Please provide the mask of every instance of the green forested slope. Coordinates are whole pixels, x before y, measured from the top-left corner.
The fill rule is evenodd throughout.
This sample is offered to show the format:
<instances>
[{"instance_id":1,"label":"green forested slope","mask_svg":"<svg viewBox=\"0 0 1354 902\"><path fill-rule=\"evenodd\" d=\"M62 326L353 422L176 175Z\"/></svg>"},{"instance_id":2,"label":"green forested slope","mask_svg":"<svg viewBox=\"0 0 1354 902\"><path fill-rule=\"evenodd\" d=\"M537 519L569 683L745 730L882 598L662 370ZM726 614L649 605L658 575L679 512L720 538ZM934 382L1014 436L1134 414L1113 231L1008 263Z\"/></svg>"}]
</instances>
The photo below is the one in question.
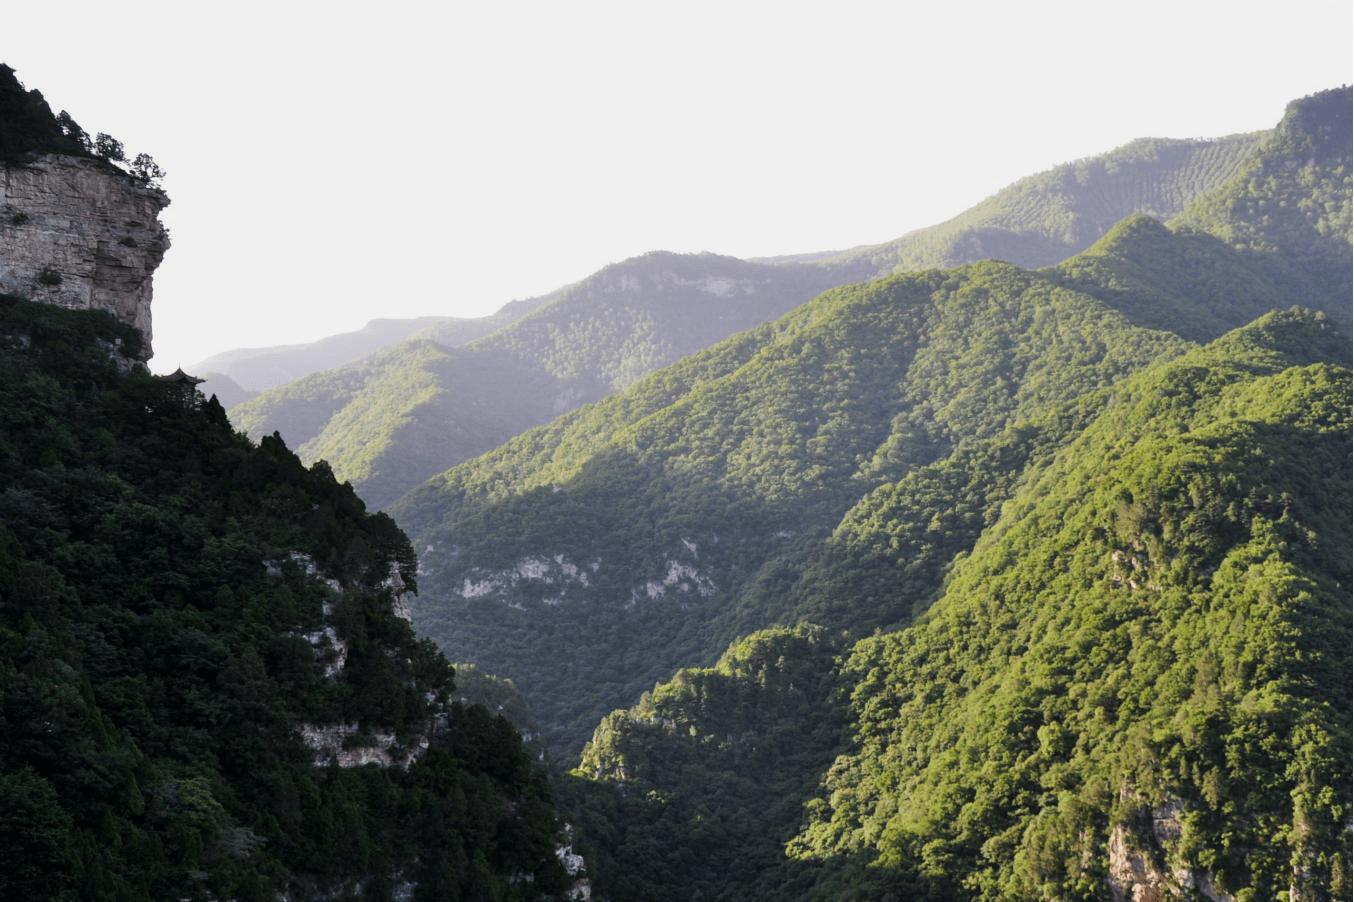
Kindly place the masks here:
<instances>
[{"instance_id":1,"label":"green forested slope","mask_svg":"<svg viewBox=\"0 0 1354 902\"><path fill-rule=\"evenodd\" d=\"M222 410L180 386L117 365L116 341L133 348L140 336L101 314L77 313L0 297L0 897L7 899L238 899L387 898L396 887L418 899L535 898L564 890L564 876L554 855L556 822L544 774L534 769L512 727L482 710L451 704L452 673L444 658L401 618L400 586L413 587L415 563L408 541L388 517L366 513L362 502L321 464L308 469L275 438L254 446L231 429ZM537 878L529 893L519 879L523 874Z\"/></svg>"},{"instance_id":2,"label":"green forested slope","mask_svg":"<svg viewBox=\"0 0 1354 902\"><path fill-rule=\"evenodd\" d=\"M1350 324L1351 270L1349 262L1352 233L1351 194L1354 190L1350 139L1354 91L1349 86L1322 92L1290 103L1279 125L1268 135L1237 176L1219 190L1198 199L1181 214L1177 224L1210 232L1241 251L1250 266L1306 295L1305 305L1328 312L1343 326Z\"/></svg>"},{"instance_id":3,"label":"green forested slope","mask_svg":"<svg viewBox=\"0 0 1354 902\"><path fill-rule=\"evenodd\" d=\"M312 343L262 348L237 349L214 355L193 365L192 372L213 374L236 382L252 396L318 372L337 369L412 337L432 338L450 348L471 342L509 324L529 312L530 304L519 302L507 305L494 315L474 319L434 316L405 319L378 319L370 321L361 330L329 336ZM205 396L217 392L216 385L209 378L202 388ZM296 441L302 441L310 436L297 434Z\"/></svg>"},{"instance_id":4,"label":"green forested slope","mask_svg":"<svg viewBox=\"0 0 1354 902\"><path fill-rule=\"evenodd\" d=\"M743 334L433 479L393 509L421 547L425 596L415 621L449 648L474 645L494 671L513 674L561 758L608 698L642 699L601 719L569 797L598 862L598 893L623 898L1084 898L1223 888L1243 899L1273 896L1288 873L1300 898L1348 897L1348 861L1334 850L1348 792L1348 650L1348 614L1332 603L1348 587L1348 467L1328 480L1325 470L1348 456L1348 348L1335 269L1290 281L1281 243L1256 251L1227 231L1131 216L1081 256L1039 273L994 262L834 289L778 321ZM838 669L825 645L781 640L775 669L673 670L716 661L720 648L759 629L808 621L865 639ZM821 692L824 729L780 730L749 711L780 706L774 672ZM1248 167L1300 172L1313 144L1271 140ZM1255 183L1286 209L1329 194L1329 179ZM797 814L767 788L826 782ZM1329 121L1321 96L1295 105L1284 121ZM1314 257L1348 252L1348 240L1314 231ZM1315 168L1338 170L1349 136L1316 153ZM830 724L849 711L855 746L833 764L843 734ZM721 849L745 846L757 867L724 858ZM784 770L751 753L774 743ZM1264 313L1310 302L1321 312ZM1348 210L1349 198L1333 192L1331 210ZM785 860L771 848L794 834ZM728 682L717 697L700 687Z\"/></svg>"},{"instance_id":5,"label":"green forested slope","mask_svg":"<svg viewBox=\"0 0 1354 902\"><path fill-rule=\"evenodd\" d=\"M813 627L751 637L735 645L714 671L684 671L601 723L585 752L569 796L584 840L598 847L597 889L603 898L776 899L1128 898L1136 888L1169 893L1193 885L1243 898L1349 898L1348 858L1342 830L1350 814L1349 381L1345 339L1312 314L1276 314L1098 394L1075 438L1055 453L1011 453L1041 444L1006 433L953 472L938 464L912 473L845 518L835 538L910 569L930 497L971 498L975 483L943 476L977 472L989 481L1024 476L968 554L960 554L940 599L911 628L859 641L842 662ZM841 757L841 717L847 711L855 740ZM784 797L823 779L796 810ZM735 862L722 858L728 848L746 850Z\"/></svg>"},{"instance_id":6,"label":"green forested slope","mask_svg":"<svg viewBox=\"0 0 1354 902\"><path fill-rule=\"evenodd\" d=\"M1055 400L1100 389L1152 360L1186 350L1183 338L1137 327L1084 293L1065 290L1053 278L997 263L915 275L831 291L783 320L741 336L641 382L631 390L519 437L491 454L452 470L404 499L393 511L420 547L424 595L415 612L417 626L455 656L470 656L495 673L511 673L553 739L577 746L602 713L688 661L713 660L719 649L740 634L823 608L818 599L788 591L847 510L873 489L950 455L959 445L998 435L1019 421L1041 415ZM843 599L828 627L905 622L918 598L894 595L879 601Z\"/></svg>"},{"instance_id":7,"label":"green forested slope","mask_svg":"<svg viewBox=\"0 0 1354 902\"><path fill-rule=\"evenodd\" d=\"M685 668L643 696L634 708L609 714L599 725L561 799L575 822L580 847L589 855L594 883L607 898L631 900L793 898L795 885L819 870L788 859L783 848L800 823L802 803L815 791L820 774L846 745L846 710L840 699L836 658L846 643L816 627L760 631L733 644L711 668Z\"/></svg>"},{"instance_id":8,"label":"green forested slope","mask_svg":"<svg viewBox=\"0 0 1354 902\"><path fill-rule=\"evenodd\" d=\"M853 881L880 887L920 875L973 898L1100 898L1129 872L1134 858L1178 884L1183 873L1241 898L1273 898L1293 887L1297 898L1348 898L1349 733L1349 368L1320 361L1343 355L1346 343L1310 316L1276 315L1119 386L1096 421L1004 509L998 522L956 567L944 594L916 627L860 643L847 664L856 749L835 764L791 853L808 858L863 855L877 865L822 889L822 898L838 898Z\"/></svg>"}]
</instances>

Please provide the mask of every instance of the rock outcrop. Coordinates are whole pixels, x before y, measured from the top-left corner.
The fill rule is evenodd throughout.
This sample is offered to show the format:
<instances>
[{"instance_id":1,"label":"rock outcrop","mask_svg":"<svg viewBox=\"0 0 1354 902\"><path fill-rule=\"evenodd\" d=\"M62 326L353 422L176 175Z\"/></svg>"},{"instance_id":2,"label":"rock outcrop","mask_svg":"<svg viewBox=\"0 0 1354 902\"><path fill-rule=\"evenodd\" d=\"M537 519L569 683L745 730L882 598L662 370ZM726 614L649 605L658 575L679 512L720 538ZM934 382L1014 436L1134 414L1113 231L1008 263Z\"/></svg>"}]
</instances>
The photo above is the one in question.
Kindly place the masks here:
<instances>
[{"instance_id":1,"label":"rock outcrop","mask_svg":"<svg viewBox=\"0 0 1354 902\"><path fill-rule=\"evenodd\" d=\"M169 235L157 216L170 202L166 194L98 159L50 153L4 167L0 191L0 291L68 308L104 310L139 330L144 340L137 358L143 361L151 356L151 313L152 275L170 245Z\"/></svg>"},{"instance_id":2,"label":"rock outcrop","mask_svg":"<svg viewBox=\"0 0 1354 902\"><path fill-rule=\"evenodd\" d=\"M1209 873L1180 861L1175 854L1183 831L1184 802L1176 799L1151 808L1143 807L1144 820L1150 824L1150 834L1137 835L1123 824L1116 825L1111 832L1108 849L1109 856L1107 882L1113 902L1166 902L1177 899L1202 899L1211 902L1234 902L1234 897L1215 886ZM1120 793L1121 802L1141 802L1135 794L1125 786Z\"/></svg>"}]
</instances>

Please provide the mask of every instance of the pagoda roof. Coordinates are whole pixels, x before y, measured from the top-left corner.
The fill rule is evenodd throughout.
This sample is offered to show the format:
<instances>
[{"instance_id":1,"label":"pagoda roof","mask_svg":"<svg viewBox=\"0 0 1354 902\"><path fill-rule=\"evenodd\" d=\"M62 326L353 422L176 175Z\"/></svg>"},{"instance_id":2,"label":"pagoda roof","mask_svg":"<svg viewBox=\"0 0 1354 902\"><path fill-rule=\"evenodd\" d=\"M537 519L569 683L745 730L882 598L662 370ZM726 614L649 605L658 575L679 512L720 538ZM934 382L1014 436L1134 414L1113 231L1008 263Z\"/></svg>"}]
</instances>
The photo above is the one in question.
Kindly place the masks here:
<instances>
[{"instance_id":1,"label":"pagoda roof","mask_svg":"<svg viewBox=\"0 0 1354 902\"><path fill-rule=\"evenodd\" d=\"M163 381L174 382L196 385L206 381L205 379L192 376L184 372L181 367L176 369L174 373L157 377Z\"/></svg>"}]
</instances>

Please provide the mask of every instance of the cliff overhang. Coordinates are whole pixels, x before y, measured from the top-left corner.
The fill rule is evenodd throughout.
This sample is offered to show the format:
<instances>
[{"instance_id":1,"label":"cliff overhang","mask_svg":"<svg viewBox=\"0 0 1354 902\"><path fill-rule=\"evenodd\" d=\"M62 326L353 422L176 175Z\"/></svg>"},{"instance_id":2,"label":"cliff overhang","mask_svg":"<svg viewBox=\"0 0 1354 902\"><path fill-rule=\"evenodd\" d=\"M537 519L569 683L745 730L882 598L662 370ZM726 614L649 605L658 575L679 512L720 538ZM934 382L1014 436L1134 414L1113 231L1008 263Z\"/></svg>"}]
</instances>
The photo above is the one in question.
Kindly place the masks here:
<instances>
[{"instance_id":1,"label":"cliff overhang","mask_svg":"<svg viewBox=\"0 0 1354 902\"><path fill-rule=\"evenodd\" d=\"M47 154L5 164L0 182L0 291L71 309L103 310L138 330L144 339L138 357L143 362L151 357L151 315L152 277L170 244L168 232L158 217L169 202L168 195L99 159L63 154Z\"/></svg>"}]
</instances>

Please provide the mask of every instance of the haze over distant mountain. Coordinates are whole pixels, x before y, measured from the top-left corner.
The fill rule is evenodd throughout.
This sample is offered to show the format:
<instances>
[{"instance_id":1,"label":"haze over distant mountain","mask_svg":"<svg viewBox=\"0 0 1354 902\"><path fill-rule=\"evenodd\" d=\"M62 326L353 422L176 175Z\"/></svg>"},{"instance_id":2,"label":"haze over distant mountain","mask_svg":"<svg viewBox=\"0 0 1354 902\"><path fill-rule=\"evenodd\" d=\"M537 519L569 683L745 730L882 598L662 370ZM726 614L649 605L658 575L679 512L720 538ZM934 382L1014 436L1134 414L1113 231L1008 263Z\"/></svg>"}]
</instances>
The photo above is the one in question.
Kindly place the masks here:
<instances>
[{"instance_id":1,"label":"haze over distant mountain","mask_svg":"<svg viewBox=\"0 0 1354 902\"><path fill-rule=\"evenodd\" d=\"M422 591L414 622L452 655L513 678L560 760L590 737L569 792L603 893L636 900L723 894L731 898L1130 898L1198 892L1214 898L1341 898L1349 895L1350 739L1350 90L1297 100L1222 181L1171 220L1129 215L1083 253L1038 272L990 261L833 288L779 319L738 334L433 478L389 508L419 548Z\"/></svg>"},{"instance_id":2,"label":"haze over distant mountain","mask_svg":"<svg viewBox=\"0 0 1354 902\"><path fill-rule=\"evenodd\" d=\"M773 266L716 256L655 253L607 268L566 289L511 326L468 345L453 347L435 337L417 336L343 368L310 376L264 394L232 410L233 421L252 435L282 434L306 460L328 459L338 477L353 482L373 506L383 506L452 463L483 453L523 430L625 386L641 376L738 331L763 322L804 301L833 282L826 272L818 268Z\"/></svg>"},{"instance_id":3,"label":"haze over distant mountain","mask_svg":"<svg viewBox=\"0 0 1354 902\"><path fill-rule=\"evenodd\" d=\"M232 382L247 394L233 402L221 401L228 407L266 390L316 372L342 366L420 332L449 346L464 344L513 322L533 309L533 302L513 302L491 316L473 319L432 316L408 319L375 319L358 331L330 336L315 342L295 345L233 350L214 355L192 365L192 372L206 377L205 394L218 393L216 379L229 387Z\"/></svg>"},{"instance_id":4,"label":"haze over distant mountain","mask_svg":"<svg viewBox=\"0 0 1354 902\"><path fill-rule=\"evenodd\" d=\"M1182 212L1192 202L1235 177L1265 133L1254 133L1211 139L1140 138L1109 153L1065 164L1021 180L950 220L880 245L851 250L825 262L868 262L870 269L877 274L956 266L982 259L1000 259L1029 269L1056 264L1087 248L1127 214L1140 213L1165 221Z\"/></svg>"},{"instance_id":5,"label":"haze over distant mountain","mask_svg":"<svg viewBox=\"0 0 1354 902\"><path fill-rule=\"evenodd\" d=\"M1212 140L1143 139L1101 156L1059 167L1015 184L955 219L883 245L847 252L747 261L721 256L655 253L616 264L551 295L512 308L489 320L465 321L495 333L475 343L462 340L468 333L419 332L401 348L388 348L366 360L280 386L230 411L233 421L253 436L280 433L305 460L328 459L339 478L351 480L371 503L384 507L429 475L496 446L516 433L625 386L639 377L738 331L774 319L829 287L905 270L944 267L994 256L1029 268L1055 263L1088 246L1121 218L1137 211L1162 218L1177 214L1190 200L1234 177L1261 135L1248 135ZM268 360L294 368L307 364L295 351L283 349ZM232 358L235 373L254 364Z\"/></svg>"}]
</instances>

